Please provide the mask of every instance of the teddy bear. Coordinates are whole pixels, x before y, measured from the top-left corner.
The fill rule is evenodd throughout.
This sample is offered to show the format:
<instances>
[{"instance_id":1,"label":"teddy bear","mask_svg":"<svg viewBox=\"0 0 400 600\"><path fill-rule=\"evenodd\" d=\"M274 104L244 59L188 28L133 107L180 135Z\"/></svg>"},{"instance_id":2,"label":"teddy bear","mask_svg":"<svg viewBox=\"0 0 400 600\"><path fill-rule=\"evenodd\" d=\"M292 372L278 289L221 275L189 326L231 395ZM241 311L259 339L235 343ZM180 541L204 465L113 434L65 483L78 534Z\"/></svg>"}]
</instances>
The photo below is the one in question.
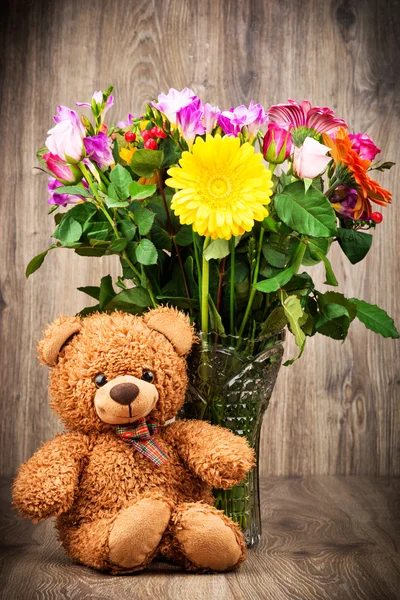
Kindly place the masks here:
<instances>
[{"instance_id":1,"label":"teddy bear","mask_svg":"<svg viewBox=\"0 0 400 600\"><path fill-rule=\"evenodd\" d=\"M83 317L60 317L49 326L38 346L40 362L51 367L49 389L52 408L64 424L65 431L46 443L21 467L13 484L13 503L20 513L36 522L55 515L59 537L68 555L76 562L104 571L117 574L142 570L156 557L162 557L194 572L218 572L236 569L246 557L244 537L238 525L214 507L212 487L228 489L242 481L254 464L254 453L245 439L224 428L203 421L174 419L183 403L188 381L186 359L196 338L188 317L173 307L159 307L139 316L122 312L96 313Z\"/></svg>"}]
</instances>

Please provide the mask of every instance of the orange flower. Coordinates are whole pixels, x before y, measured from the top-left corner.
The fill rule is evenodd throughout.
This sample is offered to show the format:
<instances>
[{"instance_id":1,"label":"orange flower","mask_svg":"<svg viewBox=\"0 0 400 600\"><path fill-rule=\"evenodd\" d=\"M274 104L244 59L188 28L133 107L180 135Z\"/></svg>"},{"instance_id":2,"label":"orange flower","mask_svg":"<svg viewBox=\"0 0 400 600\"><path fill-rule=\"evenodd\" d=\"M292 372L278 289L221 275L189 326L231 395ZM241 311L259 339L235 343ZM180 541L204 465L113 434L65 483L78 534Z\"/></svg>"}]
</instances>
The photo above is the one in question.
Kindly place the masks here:
<instances>
[{"instance_id":1,"label":"orange flower","mask_svg":"<svg viewBox=\"0 0 400 600\"><path fill-rule=\"evenodd\" d=\"M326 133L322 134L324 144L331 148L331 155L336 166L339 163L348 169L355 181L358 194L358 199L354 210L354 219L359 219L364 212L369 216L372 214L371 200L376 203L383 206L391 202L391 193L383 188L369 176L367 170L371 163L371 160L362 159L356 151L352 148L352 144L347 132L344 128L340 128L338 131L334 140Z\"/></svg>"}]
</instances>

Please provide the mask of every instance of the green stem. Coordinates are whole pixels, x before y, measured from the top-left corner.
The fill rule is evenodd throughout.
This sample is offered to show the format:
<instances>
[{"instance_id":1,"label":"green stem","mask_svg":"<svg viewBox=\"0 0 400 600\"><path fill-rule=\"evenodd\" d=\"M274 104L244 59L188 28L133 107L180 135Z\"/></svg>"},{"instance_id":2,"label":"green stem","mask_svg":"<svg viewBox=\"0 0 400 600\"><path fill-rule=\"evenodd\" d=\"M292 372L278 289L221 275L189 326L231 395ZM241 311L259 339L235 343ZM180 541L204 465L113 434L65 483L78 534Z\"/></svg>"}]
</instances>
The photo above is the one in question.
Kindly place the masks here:
<instances>
[{"instance_id":1,"label":"green stem","mask_svg":"<svg viewBox=\"0 0 400 600\"><path fill-rule=\"evenodd\" d=\"M208 334L208 324L209 310L208 306L209 284L209 262L205 258L204 253L209 244L211 240L210 236L207 236L204 241L202 255L202 275L201 298L201 328L204 333Z\"/></svg>"},{"instance_id":2,"label":"green stem","mask_svg":"<svg viewBox=\"0 0 400 600\"><path fill-rule=\"evenodd\" d=\"M259 242L258 245L256 262L250 294L245 313L238 334L238 342L237 346L241 345L240 344L242 335L247 324L248 319L250 315L255 295L257 290L254 287L258 280L262 246L264 234L264 230L262 227L260 230Z\"/></svg>"},{"instance_id":3,"label":"green stem","mask_svg":"<svg viewBox=\"0 0 400 600\"><path fill-rule=\"evenodd\" d=\"M202 282L202 278L200 262L198 250L197 243L195 235L196 235L194 231L192 229L192 235L194 252L197 270L198 276L198 288L201 294Z\"/></svg>"},{"instance_id":4,"label":"green stem","mask_svg":"<svg viewBox=\"0 0 400 600\"><path fill-rule=\"evenodd\" d=\"M235 316L235 238L236 237L232 236L231 241L231 260L230 283L230 332L232 336L235 332L234 320Z\"/></svg>"},{"instance_id":5,"label":"green stem","mask_svg":"<svg viewBox=\"0 0 400 600\"><path fill-rule=\"evenodd\" d=\"M277 165L273 163L269 163L268 168L270 170L271 174L273 174Z\"/></svg>"},{"instance_id":6,"label":"green stem","mask_svg":"<svg viewBox=\"0 0 400 600\"><path fill-rule=\"evenodd\" d=\"M341 184L340 180L336 179L331 185L325 193L325 195L329 198L330 196L339 185L341 185Z\"/></svg>"}]
</instances>

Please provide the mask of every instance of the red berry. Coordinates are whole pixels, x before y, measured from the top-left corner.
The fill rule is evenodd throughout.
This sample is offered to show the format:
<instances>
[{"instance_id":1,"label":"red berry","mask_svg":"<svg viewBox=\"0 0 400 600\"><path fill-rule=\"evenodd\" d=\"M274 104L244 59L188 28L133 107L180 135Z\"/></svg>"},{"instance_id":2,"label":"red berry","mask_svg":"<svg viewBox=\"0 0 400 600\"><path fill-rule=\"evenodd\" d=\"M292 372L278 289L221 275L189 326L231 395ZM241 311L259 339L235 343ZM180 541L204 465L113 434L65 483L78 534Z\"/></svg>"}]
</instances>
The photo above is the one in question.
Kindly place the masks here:
<instances>
[{"instance_id":1,"label":"red berry","mask_svg":"<svg viewBox=\"0 0 400 600\"><path fill-rule=\"evenodd\" d=\"M149 150L156 150L158 147L157 141L153 139L149 139L144 142L144 148L148 149Z\"/></svg>"},{"instance_id":2,"label":"red berry","mask_svg":"<svg viewBox=\"0 0 400 600\"><path fill-rule=\"evenodd\" d=\"M127 131L124 136L125 140L129 143L134 142L136 139L136 134L131 131Z\"/></svg>"},{"instance_id":3,"label":"red berry","mask_svg":"<svg viewBox=\"0 0 400 600\"><path fill-rule=\"evenodd\" d=\"M161 128L157 127L153 127L151 131L154 132L152 137L165 138L167 137L167 135Z\"/></svg>"},{"instance_id":4,"label":"red berry","mask_svg":"<svg viewBox=\"0 0 400 600\"><path fill-rule=\"evenodd\" d=\"M101 127L100 131L105 134L107 134L108 131L108 127L104 124L102 124Z\"/></svg>"},{"instance_id":5,"label":"red berry","mask_svg":"<svg viewBox=\"0 0 400 600\"><path fill-rule=\"evenodd\" d=\"M382 222L383 217L381 213L377 212L375 212L371 214L370 218L373 222L377 223L377 224Z\"/></svg>"},{"instance_id":6,"label":"red berry","mask_svg":"<svg viewBox=\"0 0 400 600\"><path fill-rule=\"evenodd\" d=\"M141 133L144 142L145 142L150 138L152 137L150 131L151 130L143 130Z\"/></svg>"}]
</instances>

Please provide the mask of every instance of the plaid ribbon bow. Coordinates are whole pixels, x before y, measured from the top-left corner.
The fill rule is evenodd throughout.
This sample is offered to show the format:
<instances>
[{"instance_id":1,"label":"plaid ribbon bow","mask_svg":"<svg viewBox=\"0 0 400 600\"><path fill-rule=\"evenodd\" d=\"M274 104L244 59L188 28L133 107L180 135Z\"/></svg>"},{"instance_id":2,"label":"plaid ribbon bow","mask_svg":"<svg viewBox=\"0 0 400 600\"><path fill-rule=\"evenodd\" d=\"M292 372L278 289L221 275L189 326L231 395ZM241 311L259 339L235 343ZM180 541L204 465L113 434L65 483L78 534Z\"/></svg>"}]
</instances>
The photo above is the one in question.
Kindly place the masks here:
<instances>
[{"instance_id":1,"label":"plaid ribbon bow","mask_svg":"<svg viewBox=\"0 0 400 600\"><path fill-rule=\"evenodd\" d=\"M126 442L133 447L139 452L144 455L157 465L159 466L167 462L170 460L157 443L152 439L152 435L158 433L159 429L158 425L152 421L148 421L143 417L133 424L123 425L116 425L116 434L122 438Z\"/></svg>"}]
</instances>

